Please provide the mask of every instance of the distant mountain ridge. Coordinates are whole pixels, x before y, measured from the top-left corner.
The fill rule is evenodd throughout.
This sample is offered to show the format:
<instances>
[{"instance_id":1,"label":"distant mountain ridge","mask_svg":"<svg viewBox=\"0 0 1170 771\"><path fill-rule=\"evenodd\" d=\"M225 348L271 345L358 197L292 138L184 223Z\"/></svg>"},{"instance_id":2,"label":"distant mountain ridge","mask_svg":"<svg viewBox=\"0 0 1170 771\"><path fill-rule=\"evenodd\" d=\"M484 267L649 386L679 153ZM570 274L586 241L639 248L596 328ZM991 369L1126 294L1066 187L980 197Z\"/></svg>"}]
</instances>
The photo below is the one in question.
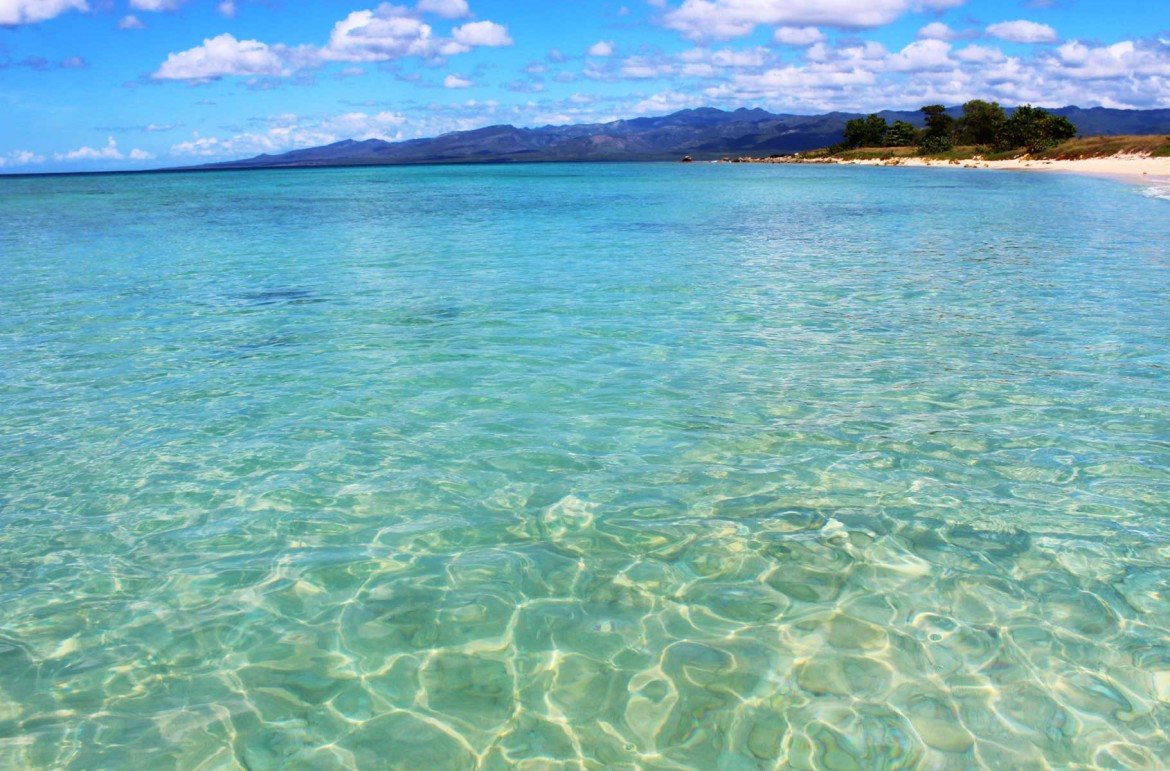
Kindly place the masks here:
<instances>
[{"instance_id":1,"label":"distant mountain ridge","mask_svg":"<svg viewBox=\"0 0 1170 771\"><path fill-rule=\"evenodd\" d=\"M725 111L713 108L694 108L659 117L643 117L606 123L528 128L500 125L399 142L345 140L328 145L187 168L210 169L285 168L324 166L575 161L633 161L676 160L688 154L699 161L727 156L759 156L808 151L839 142L846 122L864 114L835 112L818 115L773 114L759 108ZM1083 135L1170 134L1170 109L1147 110L1065 107L1048 111L1069 118ZM903 120L921 127L923 115L916 111L885 111L878 113L888 121ZM957 106L947 111L958 117L962 110Z\"/></svg>"}]
</instances>

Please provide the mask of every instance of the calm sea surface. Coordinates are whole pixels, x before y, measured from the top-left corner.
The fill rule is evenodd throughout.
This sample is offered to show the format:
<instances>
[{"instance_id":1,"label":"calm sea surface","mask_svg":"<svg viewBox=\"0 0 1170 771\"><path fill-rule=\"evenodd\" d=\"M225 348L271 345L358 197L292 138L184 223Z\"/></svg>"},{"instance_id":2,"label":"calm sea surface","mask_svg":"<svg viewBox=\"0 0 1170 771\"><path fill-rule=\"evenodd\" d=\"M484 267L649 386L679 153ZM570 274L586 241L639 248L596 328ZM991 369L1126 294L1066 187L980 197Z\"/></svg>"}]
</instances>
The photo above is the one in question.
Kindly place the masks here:
<instances>
[{"instance_id":1,"label":"calm sea surface","mask_svg":"<svg viewBox=\"0 0 1170 771\"><path fill-rule=\"evenodd\" d=\"M1170 205L1133 186L1083 177L929 169L666 165L272 171L267 173L0 179L0 768L115 769L547 768L746 769L1163 767L1170 756Z\"/></svg>"}]
</instances>

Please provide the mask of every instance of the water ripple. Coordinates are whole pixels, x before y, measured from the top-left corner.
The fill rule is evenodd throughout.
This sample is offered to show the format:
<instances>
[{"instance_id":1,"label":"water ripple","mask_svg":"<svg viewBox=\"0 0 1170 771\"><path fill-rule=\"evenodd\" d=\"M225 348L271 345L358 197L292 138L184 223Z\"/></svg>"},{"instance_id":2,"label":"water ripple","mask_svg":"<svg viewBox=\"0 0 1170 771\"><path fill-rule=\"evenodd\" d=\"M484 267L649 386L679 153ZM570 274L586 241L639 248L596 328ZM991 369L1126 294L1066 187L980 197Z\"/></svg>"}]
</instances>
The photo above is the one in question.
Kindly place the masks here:
<instances>
[{"instance_id":1,"label":"water ripple","mask_svg":"<svg viewBox=\"0 0 1170 771\"><path fill-rule=\"evenodd\" d=\"M322 170L260 174L5 180L0 348L0 768L644 768L651 769L1160 767L1170 752L1170 529L1170 365L1168 235L1160 204L1107 181L1050 175L957 176L947 170L657 166Z\"/></svg>"}]
</instances>

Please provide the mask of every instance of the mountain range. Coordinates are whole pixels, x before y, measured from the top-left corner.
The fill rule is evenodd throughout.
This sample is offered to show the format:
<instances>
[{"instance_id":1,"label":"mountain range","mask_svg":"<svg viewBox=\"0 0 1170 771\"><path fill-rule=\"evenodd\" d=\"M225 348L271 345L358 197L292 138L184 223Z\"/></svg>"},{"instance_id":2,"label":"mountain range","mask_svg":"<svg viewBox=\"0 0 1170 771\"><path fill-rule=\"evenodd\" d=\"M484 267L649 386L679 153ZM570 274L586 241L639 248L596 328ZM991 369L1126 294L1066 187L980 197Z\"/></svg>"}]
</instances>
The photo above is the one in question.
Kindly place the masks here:
<instances>
[{"instance_id":1,"label":"mountain range","mask_svg":"<svg viewBox=\"0 0 1170 771\"><path fill-rule=\"evenodd\" d=\"M501 125L444 134L437 137L396 142L371 139L361 141L345 140L324 146L188 168L211 169L284 168L327 166L575 161L634 161L677 160L688 155L699 161L727 156L763 156L808 151L840 142L845 123L861 114L838 112L815 115L774 114L760 109L723 110L698 107L659 117L644 117L607 123L529 128ZM1048 110L1072 120L1082 136L1135 134L1170 134L1170 109L1146 110L1065 107ZM916 111L886 111L878 113L889 122L900 120L922 126L922 114ZM954 107L947 112L959 117L962 108Z\"/></svg>"}]
</instances>

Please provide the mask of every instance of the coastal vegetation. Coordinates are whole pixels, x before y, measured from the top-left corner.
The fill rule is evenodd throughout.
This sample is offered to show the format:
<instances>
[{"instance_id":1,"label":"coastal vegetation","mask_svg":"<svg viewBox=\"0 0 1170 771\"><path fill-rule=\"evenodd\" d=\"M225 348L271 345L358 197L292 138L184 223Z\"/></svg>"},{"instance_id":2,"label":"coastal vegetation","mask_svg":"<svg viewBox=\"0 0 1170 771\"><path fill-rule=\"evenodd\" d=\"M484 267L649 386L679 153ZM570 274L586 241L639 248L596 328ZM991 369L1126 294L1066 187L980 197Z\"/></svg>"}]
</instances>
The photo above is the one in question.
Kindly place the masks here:
<instances>
[{"instance_id":1,"label":"coastal vegetation","mask_svg":"<svg viewBox=\"0 0 1170 771\"><path fill-rule=\"evenodd\" d=\"M903 121L896 121L890 126L882 116L875 114L848 121L843 132L843 141L829 150L837 153L864 148L897 148L914 146L920 155L937 155L949 153L957 147L977 147L988 153L1022 151L1032 154L1046 152L1077 136L1077 128L1069 119L1030 105L1019 106L1009 115L998 103L972 100L963 105L963 116L956 118L949 114L943 105L926 105L920 111L924 117L924 128L918 129Z\"/></svg>"},{"instance_id":2,"label":"coastal vegetation","mask_svg":"<svg viewBox=\"0 0 1170 771\"><path fill-rule=\"evenodd\" d=\"M1010 160L1025 156L1035 160L1078 160L1126 155L1155 157L1170 157L1170 135L1124 135L1083 137L1066 140L1042 151L1030 152L1023 148L1014 148L1004 151L997 151L981 145L958 144L943 152L926 154L917 146L866 147L842 150L834 147L800 154L800 158L810 160L834 160L851 161L896 160L920 157L943 161L996 160Z\"/></svg>"}]
</instances>

